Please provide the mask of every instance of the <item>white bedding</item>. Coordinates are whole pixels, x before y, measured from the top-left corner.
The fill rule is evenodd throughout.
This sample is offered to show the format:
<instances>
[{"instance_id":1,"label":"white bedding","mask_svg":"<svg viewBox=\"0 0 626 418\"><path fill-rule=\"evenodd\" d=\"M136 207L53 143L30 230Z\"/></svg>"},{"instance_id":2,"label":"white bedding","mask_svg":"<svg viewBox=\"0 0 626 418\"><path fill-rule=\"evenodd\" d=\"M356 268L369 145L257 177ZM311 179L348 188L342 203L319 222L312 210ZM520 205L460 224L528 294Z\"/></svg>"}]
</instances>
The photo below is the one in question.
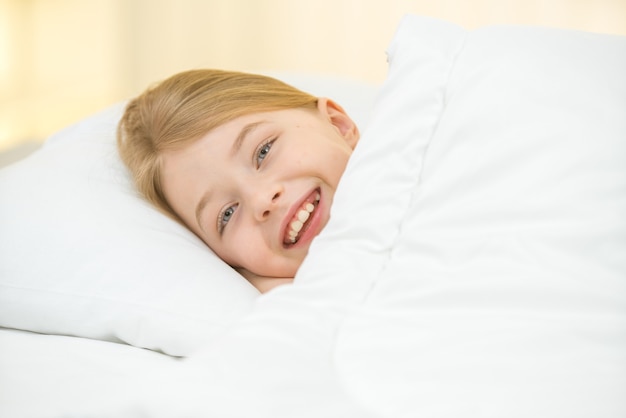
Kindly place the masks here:
<instances>
[{"instance_id":1,"label":"white bedding","mask_svg":"<svg viewBox=\"0 0 626 418\"><path fill-rule=\"evenodd\" d=\"M36 334L24 331L5 329L0 328L0 417L60 417L79 416L76 411L99 409L106 406L110 399L126 390L137 389L125 386L135 378L156 369L163 371L177 363L178 359L154 352L127 345L74 337Z\"/></svg>"},{"instance_id":2,"label":"white bedding","mask_svg":"<svg viewBox=\"0 0 626 418\"><path fill-rule=\"evenodd\" d=\"M626 91L626 38L547 29L503 26L467 31L449 23L408 16L401 24L388 50L390 69L366 129L342 179L327 229L317 238L293 285L282 286L256 299L245 312L208 341L174 344L150 327L150 341L190 352L185 360L113 342L0 330L0 416L21 417L342 417L547 417L626 417ZM5 307L3 327L18 313ZM98 330L101 339L121 328ZM63 330L80 333L70 322ZM7 290L17 282L4 281Z\"/></svg>"}]
</instances>

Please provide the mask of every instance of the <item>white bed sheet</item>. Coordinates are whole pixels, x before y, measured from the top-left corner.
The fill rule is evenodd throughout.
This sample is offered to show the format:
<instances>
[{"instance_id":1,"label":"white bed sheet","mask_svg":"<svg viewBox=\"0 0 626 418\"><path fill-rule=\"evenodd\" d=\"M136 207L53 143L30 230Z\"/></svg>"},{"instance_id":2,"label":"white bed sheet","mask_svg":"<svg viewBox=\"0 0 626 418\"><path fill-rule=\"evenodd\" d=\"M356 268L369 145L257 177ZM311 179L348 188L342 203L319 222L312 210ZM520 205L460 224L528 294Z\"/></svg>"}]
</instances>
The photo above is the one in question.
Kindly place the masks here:
<instances>
[{"instance_id":1,"label":"white bed sheet","mask_svg":"<svg viewBox=\"0 0 626 418\"><path fill-rule=\"evenodd\" d=\"M287 341L280 350L274 335L263 338L253 337L256 346L253 350L249 345L232 346L224 353L217 346L191 360L183 360L151 351L117 343L73 337L46 335L0 328L0 416L14 418L123 417L292 417L294 413L303 418L372 418L376 417L352 400L343 389L324 350L315 345L303 350L290 350L295 347ZM293 339L299 349L305 347L308 341ZM219 359L220 354L226 356L223 363ZM304 318L298 317L296 324ZM249 333L242 341L250 338Z\"/></svg>"},{"instance_id":2,"label":"white bed sheet","mask_svg":"<svg viewBox=\"0 0 626 418\"><path fill-rule=\"evenodd\" d=\"M78 411L98 405L105 406L110 398L117 396L127 390L127 385L139 376L146 375L156 369L164 372L179 362L177 358L123 344L67 336L45 335L10 329L0 328L0 417L49 417L74 416L72 411Z\"/></svg>"},{"instance_id":3,"label":"white bed sheet","mask_svg":"<svg viewBox=\"0 0 626 418\"><path fill-rule=\"evenodd\" d=\"M178 359L156 352L116 343L73 337L37 334L23 331L0 328L0 417L53 417L78 416L77 411L93 409L102 411L111 398L119 398L120 394L132 389L127 386L139 376L148 374L152 369L164 372L177 363Z\"/></svg>"}]
</instances>

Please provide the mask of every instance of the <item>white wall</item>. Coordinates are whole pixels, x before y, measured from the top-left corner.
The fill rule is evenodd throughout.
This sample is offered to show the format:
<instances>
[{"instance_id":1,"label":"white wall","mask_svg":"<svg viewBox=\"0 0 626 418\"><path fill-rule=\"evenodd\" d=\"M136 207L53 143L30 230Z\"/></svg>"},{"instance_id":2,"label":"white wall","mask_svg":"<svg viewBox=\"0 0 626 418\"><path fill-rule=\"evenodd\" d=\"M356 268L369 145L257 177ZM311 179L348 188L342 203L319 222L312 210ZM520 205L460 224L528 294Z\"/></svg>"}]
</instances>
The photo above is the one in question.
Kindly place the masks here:
<instances>
[{"instance_id":1,"label":"white wall","mask_svg":"<svg viewBox=\"0 0 626 418\"><path fill-rule=\"evenodd\" d=\"M446 19L470 28L495 23L544 25L626 35L626 0L276 0L0 0L0 151L20 141L44 138L52 132L107 105L140 92L150 83L182 70L198 67L212 67L253 71L275 70L316 72L353 77L377 83L382 82L386 73L385 49L401 16L406 13L417 13Z\"/></svg>"}]
</instances>

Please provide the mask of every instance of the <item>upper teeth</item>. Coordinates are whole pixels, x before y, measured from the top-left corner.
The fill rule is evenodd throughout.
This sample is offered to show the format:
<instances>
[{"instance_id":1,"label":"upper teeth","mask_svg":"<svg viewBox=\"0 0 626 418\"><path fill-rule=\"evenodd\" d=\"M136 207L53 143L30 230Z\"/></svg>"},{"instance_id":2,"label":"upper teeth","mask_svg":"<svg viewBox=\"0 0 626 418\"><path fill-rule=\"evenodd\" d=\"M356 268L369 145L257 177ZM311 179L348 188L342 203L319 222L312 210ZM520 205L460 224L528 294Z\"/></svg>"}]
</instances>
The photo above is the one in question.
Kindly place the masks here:
<instances>
[{"instance_id":1,"label":"upper teeth","mask_svg":"<svg viewBox=\"0 0 626 418\"><path fill-rule=\"evenodd\" d=\"M290 230L288 234L290 239L291 243L295 243L298 235L301 230L315 208L314 204L308 202L297 212L295 220L291 222L290 226ZM316 201L319 201L321 195L317 194L316 197Z\"/></svg>"}]
</instances>

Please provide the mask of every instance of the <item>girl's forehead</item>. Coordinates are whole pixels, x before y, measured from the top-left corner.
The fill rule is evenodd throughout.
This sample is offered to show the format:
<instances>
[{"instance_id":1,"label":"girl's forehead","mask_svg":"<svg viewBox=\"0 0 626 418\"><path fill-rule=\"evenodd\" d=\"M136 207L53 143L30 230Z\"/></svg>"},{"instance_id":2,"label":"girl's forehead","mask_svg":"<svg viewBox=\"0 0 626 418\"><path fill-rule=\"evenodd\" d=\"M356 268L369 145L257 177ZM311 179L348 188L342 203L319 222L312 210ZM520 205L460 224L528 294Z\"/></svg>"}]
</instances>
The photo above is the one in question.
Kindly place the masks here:
<instances>
[{"instance_id":1,"label":"girl's forehead","mask_svg":"<svg viewBox=\"0 0 626 418\"><path fill-rule=\"evenodd\" d=\"M303 108L288 109L251 113L236 117L214 128L195 140L191 141L176 149L167 150L163 155L164 163L163 167L166 171L175 161L179 160L197 159L199 155L207 157L214 155L224 157L239 149L246 139L252 134L258 130L274 127L303 126L300 122L312 122L317 116L313 109Z\"/></svg>"},{"instance_id":2,"label":"girl's forehead","mask_svg":"<svg viewBox=\"0 0 626 418\"><path fill-rule=\"evenodd\" d=\"M295 125L302 120L310 120L315 118L316 114L312 109L304 108L290 108L292 109L270 110L272 111L259 112L242 115L230 120L206 133L201 139L205 138L218 137L218 139L235 141L243 135L251 132L256 128L264 126L282 126Z\"/></svg>"}]
</instances>

